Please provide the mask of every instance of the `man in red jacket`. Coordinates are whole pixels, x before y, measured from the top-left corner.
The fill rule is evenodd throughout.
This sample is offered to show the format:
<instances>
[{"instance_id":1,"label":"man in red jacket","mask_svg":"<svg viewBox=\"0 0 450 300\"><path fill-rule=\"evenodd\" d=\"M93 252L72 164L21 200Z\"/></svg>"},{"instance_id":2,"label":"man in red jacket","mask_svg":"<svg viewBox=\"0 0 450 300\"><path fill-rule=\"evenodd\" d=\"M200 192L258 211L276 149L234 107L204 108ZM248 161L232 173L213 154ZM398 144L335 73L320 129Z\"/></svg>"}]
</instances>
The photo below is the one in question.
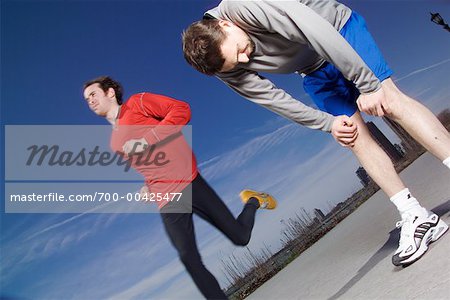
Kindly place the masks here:
<instances>
[{"instance_id":1,"label":"man in red jacket","mask_svg":"<svg viewBox=\"0 0 450 300\"><path fill-rule=\"evenodd\" d=\"M215 278L203 265L196 243L192 214L195 213L221 231L236 245L244 246L249 242L257 208L275 209L277 202L270 195L249 190L245 190L240 193L241 199L245 204L241 213L236 219L215 192L198 172L195 157L181 132L182 127L189 122L191 114L187 103L164 96L148 93L133 94L126 102L122 104L122 88L120 84L109 77L99 77L84 84L83 93L90 109L98 115L106 118L113 126L111 141L112 149L131 160L131 166L145 177L146 184L141 190L142 195L154 194L167 195L171 193L181 193L181 197L176 201L170 201L168 197L161 197L159 204L160 214L167 233L181 260L200 291L208 299L227 299ZM156 155L149 162L144 159L151 157L156 149Z\"/></svg>"}]
</instances>

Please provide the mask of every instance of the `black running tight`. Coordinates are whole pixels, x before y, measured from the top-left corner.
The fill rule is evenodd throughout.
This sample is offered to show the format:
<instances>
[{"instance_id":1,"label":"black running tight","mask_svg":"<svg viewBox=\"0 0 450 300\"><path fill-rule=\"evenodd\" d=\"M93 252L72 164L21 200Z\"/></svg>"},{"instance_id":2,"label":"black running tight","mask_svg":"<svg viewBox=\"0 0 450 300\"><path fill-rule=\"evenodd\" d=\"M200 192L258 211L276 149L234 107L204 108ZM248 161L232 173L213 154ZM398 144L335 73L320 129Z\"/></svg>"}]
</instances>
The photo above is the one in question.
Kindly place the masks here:
<instances>
[{"instance_id":1,"label":"black running tight","mask_svg":"<svg viewBox=\"0 0 450 300\"><path fill-rule=\"evenodd\" d=\"M200 291L207 299L227 299L214 276L207 270L202 261L196 244L192 213L196 214L207 221L218 229L235 244L243 246L249 243L254 222L255 214L259 205L257 200L252 198L245 206L236 220L227 207L199 173L191 184L192 190L192 212L181 213L171 213L170 211L185 200L186 196L181 198L178 202L172 202L163 207L160 212L167 233L172 243L176 249L182 262Z\"/></svg>"}]
</instances>

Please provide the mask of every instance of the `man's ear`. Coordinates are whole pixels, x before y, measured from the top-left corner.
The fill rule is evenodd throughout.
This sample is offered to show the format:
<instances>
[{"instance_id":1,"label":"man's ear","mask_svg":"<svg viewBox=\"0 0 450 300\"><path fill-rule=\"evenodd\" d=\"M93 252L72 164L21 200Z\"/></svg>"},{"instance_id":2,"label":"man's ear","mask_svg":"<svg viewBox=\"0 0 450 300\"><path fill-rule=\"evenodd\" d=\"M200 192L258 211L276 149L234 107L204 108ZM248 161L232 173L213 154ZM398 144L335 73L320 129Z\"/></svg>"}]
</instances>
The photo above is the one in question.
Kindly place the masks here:
<instances>
[{"instance_id":1,"label":"man's ear","mask_svg":"<svg viewBox=\"0 0 450 300\"><path fill-rule=\"evenodd\" d=\"M229 28L230 27L233 25L230 21L224 20L219 20L219 26L223 29Z\"/></svg>"},{"instance_id":2,"label":"man's ear","mask_svg":"<svg viewBox=\"0 0 450 300\"><path fill-rule=\"evenodd\" d=\"M116 95L115 96L115 91L114 89L110 87L107 92L107 97L112 98L110 99L115 99Z\"/></svg>"}]
</instances>

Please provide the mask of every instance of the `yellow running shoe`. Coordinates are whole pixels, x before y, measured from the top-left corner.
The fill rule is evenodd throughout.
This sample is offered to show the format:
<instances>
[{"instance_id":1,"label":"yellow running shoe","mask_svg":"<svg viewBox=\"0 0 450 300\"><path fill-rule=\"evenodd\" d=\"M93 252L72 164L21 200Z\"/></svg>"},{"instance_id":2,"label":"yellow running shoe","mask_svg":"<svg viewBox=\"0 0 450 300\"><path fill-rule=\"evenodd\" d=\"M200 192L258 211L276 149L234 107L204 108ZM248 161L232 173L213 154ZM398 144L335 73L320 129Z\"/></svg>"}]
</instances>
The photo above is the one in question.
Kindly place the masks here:
<instances>
[{"instance_id":1,"label":"yellow running shoe","mask_svg":"<svg viewBox=\"0 0 450 300\"><path fill-rule=\"evenodd\" d=\"M265 209L275 209L277 205L277 201L270 195L266 193L263 193L251 190L243 190L239 194L243 203L247 203L249 199L253 197L257 199L259 201L260 207L258 208Z\"/></svg>"}]
</instances>

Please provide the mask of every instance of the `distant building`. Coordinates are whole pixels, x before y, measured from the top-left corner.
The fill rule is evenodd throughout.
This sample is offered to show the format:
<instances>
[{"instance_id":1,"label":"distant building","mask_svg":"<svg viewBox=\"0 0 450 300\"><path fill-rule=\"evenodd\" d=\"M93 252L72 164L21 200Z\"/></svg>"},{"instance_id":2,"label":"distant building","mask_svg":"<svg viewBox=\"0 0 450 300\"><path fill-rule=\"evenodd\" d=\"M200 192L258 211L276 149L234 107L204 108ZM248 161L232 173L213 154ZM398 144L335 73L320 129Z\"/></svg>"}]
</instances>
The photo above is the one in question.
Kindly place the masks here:
<instances>
[{"instance_id":1,"label":"distant building","mask_svg":"<svg viewBox=\"0 0 450 300\"><path fill-rule=\"evenodd\" d=\"M316 218L317 218L319 222L322 222L325 218L325 216L321 210L316 208L315 210L314 208L314 214Z\"/></svg>"},{"instance_id":2,"label":"distant building","mask_svg":"<svg viewBox=\"0 0 450 300\"><path fill-rule=\"evenodd\" d=\"M370 178L369 176L363 167L359 167L356 172L357 175L360 180L361 184L365 187L368 186L369 182L370 182Z\"/></svg>"},{"instance_id":3,"label":"distant building","mask_svg":"<svg viewBox=\"0 0 450 300\"><path fill-rule=\"evenodd\" d=\"M375 140L380 146L387 154L394 163L399 161L402 157L401 153L400 153L397 149L387 138L378 128L373 122L366 122L367 126L371 134Z\"/></svg>"},{"instance_id":4,"label":"distant building","mask_svg":"<svg viewBox=\"0 0 450 300\"><path fill-rule=\"evenodd\" d=\"M442 111L437 115L438 120L442 123L447 130L450 131L450 109L446 109Z\"/></svg>"},{"instance_id":5,"label":"distant building","mask_svg":"<svg viewBox=\"0 0 450 300\"><path fill-rule=\"evenodd\" d=\"M405 130L397 123L389 118L383 117L384 122L388 125L401 140L401 144L406 154L411 153L417 152L417 151L422 149L422 146L413 139L409 133Z\"/></svg>"}]
</instances>

